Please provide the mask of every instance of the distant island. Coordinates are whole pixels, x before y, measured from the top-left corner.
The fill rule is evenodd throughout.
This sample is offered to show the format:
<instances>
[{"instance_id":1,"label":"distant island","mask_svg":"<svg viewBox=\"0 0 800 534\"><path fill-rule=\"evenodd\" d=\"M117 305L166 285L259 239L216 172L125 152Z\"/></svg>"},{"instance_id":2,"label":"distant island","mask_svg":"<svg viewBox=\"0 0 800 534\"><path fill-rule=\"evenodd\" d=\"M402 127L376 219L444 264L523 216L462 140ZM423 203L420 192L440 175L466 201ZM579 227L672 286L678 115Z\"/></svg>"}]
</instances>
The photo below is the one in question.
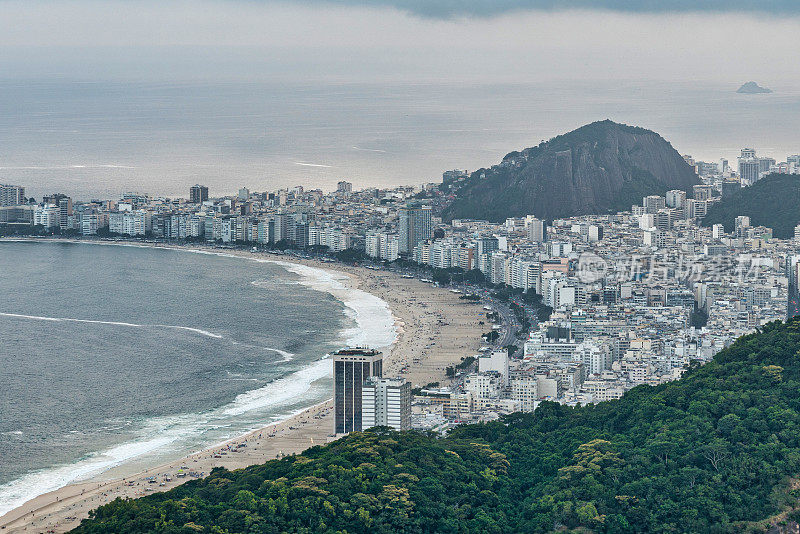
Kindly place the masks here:
<instances>
[{"instance_id":1,"label":"distant island","mask_svg":"<svg viewBox=\"0 0 800 534\"><path fill-rule=\"evenodd\" d=\"M756 82L751 81L742 85L737 91L737 93L744 94L761 94L770 93L774 92L771 89L759 86Z\"/></svg>"}]
</instances>

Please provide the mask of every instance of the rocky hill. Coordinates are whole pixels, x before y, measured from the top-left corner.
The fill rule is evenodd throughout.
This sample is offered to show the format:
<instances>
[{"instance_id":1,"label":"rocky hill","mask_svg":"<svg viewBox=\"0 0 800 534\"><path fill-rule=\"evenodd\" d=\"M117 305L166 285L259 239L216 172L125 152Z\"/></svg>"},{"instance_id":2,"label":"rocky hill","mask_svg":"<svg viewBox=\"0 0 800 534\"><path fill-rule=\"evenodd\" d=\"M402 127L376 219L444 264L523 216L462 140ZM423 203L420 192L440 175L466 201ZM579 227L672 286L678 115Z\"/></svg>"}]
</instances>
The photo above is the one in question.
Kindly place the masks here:
<instances>
[{"instance_id":1,"label":"rocky hill","mask_svg":"<svg viewBox=\"0 0 800 534\"><path fill-rule=\"evenodd\" d=\"M755 81L751 81L742 85L737 91L737 93L744 94L761 94L772 93L772 90L758 85Z\"/></svg>"},{"instance_id":2,"label":"rocky hill","mask_svg":"<svg viewBox=\"0 0 800 534\"><path fill-rule=\"evenodd\" d=\"M533 214L546 220L585 214L598 214L628 209L633 204L640 204L643 196L662 193L672 189L690 190L699 180L694 170L667 141L655 132L606 120L587 125L534 147L508 154L499 165L474 172L454 194L454 200L444 209L443 216L447 221L456 218L474 218L501 221L511 217Z\"/></svg>"}]
</instances>

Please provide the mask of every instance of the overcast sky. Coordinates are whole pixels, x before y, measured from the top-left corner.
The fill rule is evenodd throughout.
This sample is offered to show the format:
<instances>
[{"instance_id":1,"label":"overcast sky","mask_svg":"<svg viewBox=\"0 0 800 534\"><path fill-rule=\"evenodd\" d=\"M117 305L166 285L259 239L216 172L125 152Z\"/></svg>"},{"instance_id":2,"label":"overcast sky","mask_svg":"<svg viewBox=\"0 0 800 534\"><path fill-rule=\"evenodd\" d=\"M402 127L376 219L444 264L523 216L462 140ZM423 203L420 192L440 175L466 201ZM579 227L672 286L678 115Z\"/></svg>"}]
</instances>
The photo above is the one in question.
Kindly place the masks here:
<instances>
[{"instance_id":1,"label":"overcast sky","mask_svg":"<svg viewBox=\"0 0 800 534\"><path fill-rule=\"evenodd\" d=\"M800 0L749 2L742 0L454 0L327 0L290 2L222 0L146 1L132 0L0 0L0 77L97 79L112 78L261 79L359 81L528 81L548 79L712 80L727 84L754 79L766 85L797 85L800 81L797 59L800 49Z\"/></svg>"}]
</instances>

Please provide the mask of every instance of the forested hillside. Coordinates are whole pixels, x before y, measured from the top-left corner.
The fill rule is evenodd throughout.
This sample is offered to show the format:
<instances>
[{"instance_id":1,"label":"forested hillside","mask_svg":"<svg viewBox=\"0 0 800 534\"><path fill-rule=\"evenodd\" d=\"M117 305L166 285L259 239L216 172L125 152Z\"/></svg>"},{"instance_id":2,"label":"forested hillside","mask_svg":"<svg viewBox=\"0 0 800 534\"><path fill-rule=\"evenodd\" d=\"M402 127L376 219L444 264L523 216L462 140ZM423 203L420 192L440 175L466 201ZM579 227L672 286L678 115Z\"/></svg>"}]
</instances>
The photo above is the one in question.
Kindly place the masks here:
<instances>
[{"instance_id":1,"label":"forested hillside","mask_svg":"<svg viewBox=\"0 0 800 534\"><path fill-rule=\"evenodd\" d=\"M741 215L750 216L752 226L762 225L773 229L773 237L787 239L793 236L794 228L800 221L800 175L772 174L763 178L752 185L741 189L729 197L724 198L719 202L710 206L707 215L703 220L703 226L710 226L718 223L724 225L727 232L733 232L736 217Z\"/></svg>"},{"instance_id":2,"label":"forested hillside","mask_svg":"<svg viewBox=\"0 0 800 534\"><path fill-rule=\"evenodd\" d=\"M188 483L171 491L131 501L116 501L97 510L93 519L84 521L76 532L276 532L439 532L543 532L571 530L602 532L722 532L763 531L770 522L790 522L800 517L795 477L800 471L800 319L765 326L762 332L742 338L707 365L691 369L681 380L657 387L638 387L619 400L576 409L545 402L533 415L516 414L494 423L459 427L447 439L383 430L354 434L326 446L317 446L300 455L233 472L217 469L208 478Z\"/></svg>"}]
</instances>

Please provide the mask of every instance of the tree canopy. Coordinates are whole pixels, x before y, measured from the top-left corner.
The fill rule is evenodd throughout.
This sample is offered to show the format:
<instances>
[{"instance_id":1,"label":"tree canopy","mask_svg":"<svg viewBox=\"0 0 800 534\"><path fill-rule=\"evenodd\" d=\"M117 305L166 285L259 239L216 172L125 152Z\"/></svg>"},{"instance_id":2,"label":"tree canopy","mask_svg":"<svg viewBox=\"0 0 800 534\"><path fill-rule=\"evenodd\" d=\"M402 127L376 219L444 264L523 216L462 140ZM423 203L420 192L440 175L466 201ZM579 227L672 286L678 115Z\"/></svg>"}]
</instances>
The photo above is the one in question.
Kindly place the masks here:
<instances>
[{"instance_id":1,"label":"tree canopy","mask_svg":"<svg viewBox=\"0 0 800 534\"><path fill-rule=\"evenodd\" d=\"M403 532L426 533L591 531L612 533L641 532L764 532L770 519L795 522L799 518L795 477L800 470L800 317L784 323L771 323L755 334L743 337L704 366L692 366L680 380L655 387L641 386L628 392L621 400L574 408L545 402L532 414L512 414L492 423L458 426L446 438L382 428L355 433L330 444L314 447L299 455L236 471L214 470L209 477L187 483L168 492L131 500L117 500L100 508L75 531L85 533L108 532L216 533L251 532Z\"/></svg>"},{"instance_id":2,"label":"tree canopy","mask_svg":"<svg viewBox=\"0 0 800 534\"><path fill-rule=\"evenodd\" d=\"M749 216L752 225L772 228L774 238L788 239L793 236L794 228L800 221L800 180L798 175L772 174L759 180L749 187L742 188L732 195L710 206L706 216L703 220L703 225L723 224L727 232L733 232L735 218L740 215Z\"/></svg>"}]
</instances>

